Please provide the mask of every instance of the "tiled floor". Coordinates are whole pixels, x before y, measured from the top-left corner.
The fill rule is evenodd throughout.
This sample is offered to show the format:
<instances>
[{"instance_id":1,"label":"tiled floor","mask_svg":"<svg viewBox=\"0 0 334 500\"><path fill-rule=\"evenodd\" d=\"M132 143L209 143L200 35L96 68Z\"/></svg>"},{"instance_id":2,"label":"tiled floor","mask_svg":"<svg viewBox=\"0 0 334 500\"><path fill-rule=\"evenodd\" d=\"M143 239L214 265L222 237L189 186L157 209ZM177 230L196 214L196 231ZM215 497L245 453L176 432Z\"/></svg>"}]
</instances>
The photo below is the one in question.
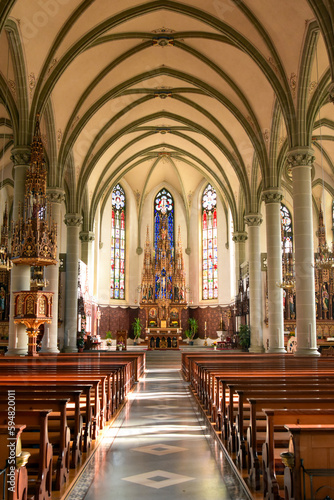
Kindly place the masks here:
<instances>
[{"instance_id":1,"label":"tiled floor","mask_svg":"<svg viewBox=\"0 0 334 500\"><path fill-rule=\"evenodd\" d=\"M185 499L198 500L250 499L247 493L236 477L234 470L213 438L210 429L206 427L205 421L180 373L180 352L147 352L147 373L130 396L129 401L113 426L106 433L100 446L66 500L89 500L118 498L117 500Z\"/></svg>"}]
</instances>

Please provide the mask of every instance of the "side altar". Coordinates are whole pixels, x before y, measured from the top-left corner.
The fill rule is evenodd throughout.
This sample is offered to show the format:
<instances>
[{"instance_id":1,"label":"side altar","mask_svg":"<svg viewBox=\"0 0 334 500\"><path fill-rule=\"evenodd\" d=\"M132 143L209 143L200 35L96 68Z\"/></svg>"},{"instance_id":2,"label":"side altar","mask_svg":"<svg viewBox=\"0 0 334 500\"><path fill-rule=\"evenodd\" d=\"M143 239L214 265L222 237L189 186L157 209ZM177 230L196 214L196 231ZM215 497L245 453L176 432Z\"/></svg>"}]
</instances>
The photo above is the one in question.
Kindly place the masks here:
<instances>
[{"instance_id":1,"label":"side altar","mask_svg":"<svg viewBox=\"0 0 334 500\"><path fill-rule=\"evenodd\" d=\"M168 203L168 199L162 197L160 204L156 207L155 224L155 231L154 251L151 247L148 227L144 254L143 271L142 275L140 305L141 309L145 310L146 326L145 332L148 339L148 349L177 349L182 338L182 322L181 318L182 310L187 308L183 252L179 227L177 241L174 246L173 226L170 219L170 213L171 207Z\"/></svg>"}]
</instances>

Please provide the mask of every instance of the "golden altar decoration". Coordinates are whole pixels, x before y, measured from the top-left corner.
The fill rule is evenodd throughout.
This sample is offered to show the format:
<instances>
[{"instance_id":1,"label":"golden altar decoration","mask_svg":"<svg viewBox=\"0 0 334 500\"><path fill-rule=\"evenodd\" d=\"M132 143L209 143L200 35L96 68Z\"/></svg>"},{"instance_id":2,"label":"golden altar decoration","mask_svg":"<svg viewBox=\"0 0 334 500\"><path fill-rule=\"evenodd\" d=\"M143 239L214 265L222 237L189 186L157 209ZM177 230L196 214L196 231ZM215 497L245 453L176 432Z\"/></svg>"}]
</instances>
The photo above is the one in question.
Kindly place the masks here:
<instances>
[{"instance_id":1,"label":"golden altar decoration","mask_svg":"<svg viewBox=\"0 0 334 500\"><path fill-rule=\"evenodd\" d=\"M151 248L148 227L144 255L144 260L141 287L140 307L145 310L146 322L146 333L149 348L157 348L157 338L159 337L159 348L178 348L179 337L182 333L182 322L181 318L182 310L186 308L186 290L183 253L179 226L177 242L174 248L172 244L168 229L168 219L166 207L162 207L160 212L155 253Z\"/></svg>"},{"instance_id":2,"label":"golden altar decoration","mask_svg":"<svg viewBox=\"0 0 334 500\"><path fill-rule=\"evenodd\" d=\"M42 289L49 284L44 278L44 267L49 265L56 264L57 242L57 232L56 225L52 219L51 206L46 196L47 175L39 122L39 114L37 117L33 141L31 148L31 157L25 183L25 196L23 209L20 205L18 220L13 223L11 255L12 262L16 265L31 266L31 273L30 290L18 291L13 292L15 304L14 315L14 323L23 323L26 327L29 340L28 347L28 355L36 356L36 344L39 326L44 323L51 323L52 317L52 304L53 292L46 292Z\"/></svg>"}]
</instances>

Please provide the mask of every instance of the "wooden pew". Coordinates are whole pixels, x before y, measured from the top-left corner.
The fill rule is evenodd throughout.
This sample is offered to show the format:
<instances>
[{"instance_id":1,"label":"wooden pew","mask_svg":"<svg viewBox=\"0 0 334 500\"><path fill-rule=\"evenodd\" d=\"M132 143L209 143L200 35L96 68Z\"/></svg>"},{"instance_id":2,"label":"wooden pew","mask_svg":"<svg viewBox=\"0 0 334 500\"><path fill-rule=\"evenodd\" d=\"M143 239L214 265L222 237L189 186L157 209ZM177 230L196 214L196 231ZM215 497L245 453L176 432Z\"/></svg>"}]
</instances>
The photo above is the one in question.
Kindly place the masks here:
<instances>
[{"instance_id":1,"label":"wooden pew","mask_svg":"<svg viewBox=\"0 0 334 500\"><path fill-rule=\"evenodd\" d=\"M70 466L73 468L80 464L82 456L82 441L81 437L83 434L83 420L80 411L80 398L82 394L82 390L68 388L64 391L59 388L58 390L42 389L38 386L21 388L23 386L15 387L15 400L28 399L31 401L35 399L45 399L43 400L59 398L68 400L66 407L66 414L67 424L70 430L71 446L71 457ZM0 386L0 401L4 401L8 399L7 390ZM48 420L49 422L49 427L51 427L51 422L58 418L51 413Z\"/></svg>"},{"instance_id":2,"label":"wooden pew","mask_svg":"<svg viewBox=\"0 0 334 500\"><path fill-rule=\"evenodd\" d=\"M53 448L53 470L55 474L53 489L58 490L68 481L70 465L70 431L67 425L66 410L68 399L56 399L45 396L41 399L33 398L26 399L20 398L16 394L15 403L16 411L44 410L47 405L53 412L49 414L48 423L48 438ZM26 449L39 443L39 431L27 432L22 436L22 444ZM4 400L0 397L0 411L6 411L8 406L7 398ZM50 420L52 415L55 420Z\"/></svg>"},{"instance_id":3,"label":"wooden pew","mask_svg":"<svg viewBox=\"0 0 334 500\"><path fill-rule=\"evenodd\" d=\"M276 442L277 429L281 432L284 428L284 424L303 424L312 425L327 424L334 425L334 415L333 402L324 409L303 409L299 406L298 409L265 409L263 410L266 415L266 424L267 428L266 435L266 440L263 445L262 456L263 481L264 487L264 497L273 500L279 500L280 496L280 486L283 491L283 467L281 453L286 453L288 450L288 443L283 447ZM321 406L318 402L316 406Z\"/></svg>"},{"instance_id":4,"label":"wooden pew","mask_svg":"<svg viewBox=\"0 0 334 500\"><path fill-rule=\"evenodd\" d=\"M74 409L73 413L75 430L75 440L78 445L74 452L76 458L74 460L73 464L77 465L78 460L81 456L81 452L88 452L91 446L92 434L91 430L92 428L92 408L95 403L95 397L92 402L91 394L92 384L67 381L58 382L54 380L35 380L23 379L15 380L12 378L10 383L10 387L15 390L21 390L24 388L36 390L41 390L50 392L67 391L75 391L80 390L82 394L79 405L80 411L80 417L78 417L77 410ZM0 390L8 390L8 383L0 379ZM81 419L83 420L84 428L82 429ZM78 457L78 449L80 452Z\"/></svg>"},{"instance_id":5,"label":"wooden pew","mask_svg":"<svg viewBox=\"0 0 334 500\"><path fill-rule=\"evenodd\" d=\"M268 431L266 415L262 408L270 406L272 410L283 411L289 412L291 410L301 409L307 411L317 408L325 411L332 408L334 404L334 396L327 398L297 397L293 394L290 398L286 397L282 398L259 398L249 399L251 409L250 418L250 424L247 431L248 459L248 468L251 486L257 490L261 488L260 476L264 459L262 455L263 450L263 446L268 436ZM259 413L264 416L265 420L259 420Z\"/></svg>"},{"instance_id":6,"label":"wooden pew","mask_svg":"<svg viewBox=\"0 0 334 500\"><path fill-rule=\"evenodd\" d=\"M28 496L32 495L34 500L50 500L52 489L52 463L53 457L52 446L48 439L48 417L52 410L48 409L46 410L37 410L23 411L17 410L15 416L15 422L19 425L26 425L25 432L39 430L39 448L32 449L27 466L28 474ZM0 411L0 425L4 425L8 424L8 415L7 411Z\"/></svg>"},{"instance_id":7,"label":"wooden pew","mask_svg":"<svg viewBox=\"0 0 334 500\"><path fill-rule=\"evenodd\" d=\"M250 413L249 398L289 398L324 397L334 397L334 390L332 382L323 383L305 384L294 378L292 381L283 383L278 382L270 384L253 384L249 386L243 384L237 385L228 385L230 392L229 396L230 400L228 407L228 448L237 453L237 461L242 464L245 458L245 445L247 429L250 419ZM234 394L237 394L237 404L235 404Z\"/></svg>"},{"instance_id":8,"label":"wooden pew","mask_svg":"<svg viewBox=\"0 0 334 500\"><path fill-rule=\"evenodd\" d=\"M16 425L10 428L11 434L10 436L8 425L0 425L0 471L2 471L0 478L0 491L4 493L4 500L27 500L28 484L28 476L25 464L29 456L29 454L22 453L21 446L21 433L27 427L24 425Z\"/></svg>"},{"instance_id":9,"label":"wooden pew","mask_svg":"<svg viewBox=\"0 0 334 500\"><path fill-rule=\"evenodd\" d=\"M285 467L284 474L284 492L286 500L296 500L306 498L312 498L311 486L309 480L311 475L315 476L312 478L313 494L315 489L320 489L322 499L327 495L333 497L334 481L334 424L288 424L284 426L290 434L289 447L289 451L293 454L294 464L290 467ZM303 481L303 468L309 472L305 474L305 481Z\"/></svg>"},{"instance_id":10,"label":"wooden pew","mask_svg":"<svg viewBox=\"0 0 334 500\"><path fill-rule=\"evenodd\" d=\"M234 460L233 441L236 445L237 457L242 464L240 448L243 439L247 451L246 431L249 417L249 404L245 399L245 394L250 395L251 391L250 386L257 392L252 392L253 396L267 398L270 392L265 394L264 388L272 392L275 386L275 394L271 394L275 400L283 395L282 388L295 402L297 392L299 397L305 398L313 395L311 405L313 405L315 396L321 394L323 398L334 398L334 365L328 359L324 362L320 362L318 358L312 360L278 355L268 356L250 356L242 359L238 356L222 356L217 362L217 355L211 356L203 353L197 354L181 356L187 363L187 369L183 365L184 373L188 370L188 379L192 383L194 393L213 424L219 424L214 427L225 437L230 437L230 453ZM252 480L258 488L260 484L260 467L257 467L257 480ZM224 418L229 431L224 432ZM221 428L219 428L220 414L223 420Z\"/></svg>"}]
</instances>

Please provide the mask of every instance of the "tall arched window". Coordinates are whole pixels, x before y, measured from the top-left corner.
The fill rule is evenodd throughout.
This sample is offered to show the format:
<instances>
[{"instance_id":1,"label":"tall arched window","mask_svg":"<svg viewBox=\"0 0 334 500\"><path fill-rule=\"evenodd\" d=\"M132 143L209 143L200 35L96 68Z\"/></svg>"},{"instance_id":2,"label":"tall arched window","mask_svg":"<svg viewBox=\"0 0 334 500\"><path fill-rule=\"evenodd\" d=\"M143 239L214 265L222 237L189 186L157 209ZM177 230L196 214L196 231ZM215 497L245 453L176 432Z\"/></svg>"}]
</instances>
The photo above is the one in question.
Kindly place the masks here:
<instances>
[{"instance_id":1,"label":"tall arched window","mask_svg":"<svg viewBox=\"0 0 334 500\"><path fill-rule=\"evenodd\" d=\"M216 198L216 191L209 183L203 192L202 201L202 296L203 300L215 299L218 298L218 256L217 221Z\"/></svg>"},{"instance_id":2,"label":"tall arched window","mask_svg":"<svg viewBox=\"0 0 334 500\"><path fill-rule=\"evenodd\" d=\"M174 246L174 203L173 198L170 192L164 188L158 192L155 198L154 203L154 219L155 223L154 238L155 252L157 249L156 247L160 224L160 217L162 212L166 212L168 219L168 235L170 239L170 245L172 249Z\"/></svg>"},{"instance_id":3,"label":"tall arched window","mask_svg":"<svg viewBox=\"0 0 334 500\"><path fill-rule=\"evenodd\" d=\"M112 192L111 242L111 274L110 297L113 299L125 299L125 230L126 232L125 223L126 225L125 218L126 202L125 193L122 187L117 183Z\"/></svg>"},{"instance_id":4,"label":"tall arched window","mask_svg":"<svg viewBox=\"0 0 334 500\"><path fill-rule=\"evenodd\" d=\"M290 212L287 207L283 204L281 204L281 210L280 208L281 218L281 230L282 252L285 253L292 253L293 249L293 239L292 220Z\"/></svg>"}]
</instances>

